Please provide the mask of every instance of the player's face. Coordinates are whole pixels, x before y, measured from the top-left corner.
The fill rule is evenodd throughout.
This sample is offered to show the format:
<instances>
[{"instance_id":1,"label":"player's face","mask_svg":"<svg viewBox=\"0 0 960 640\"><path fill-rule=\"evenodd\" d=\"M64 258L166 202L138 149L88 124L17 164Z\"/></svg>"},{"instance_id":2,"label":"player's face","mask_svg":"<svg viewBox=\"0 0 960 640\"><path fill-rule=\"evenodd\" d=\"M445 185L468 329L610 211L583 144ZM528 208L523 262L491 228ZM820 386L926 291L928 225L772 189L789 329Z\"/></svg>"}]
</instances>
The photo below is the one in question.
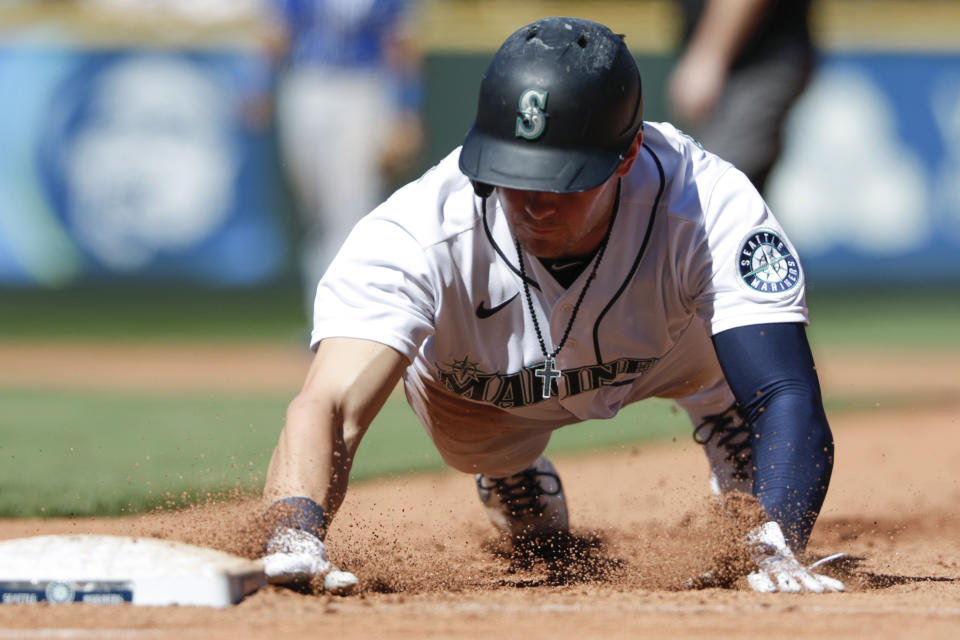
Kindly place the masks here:
<instances>
[{"instance_id":1,"label":"player's face","mask_svg":"<svg viewBox=\"0 0 960 640\"><path fill-rule=\"evenodd\" d=\"M497 189L501 206L507 217L513 233L527 252L542 258L572 257L588 254L599 245L607 229L613 208L617 185L617 179L611 179L594 189L585 192L560 194L545 192L518 190L501 187Z\"/></svg>"},{"instance_id":2,"label":"player's face","mask_svg":"<svg viewBox=\"0 0 960 640\"><path fill-rule=\"evenodd\" d=\"M643 140L642 128L621 163L607 181L592 190L578 193L556 193L510 189L505 187L497 187L498 198L514 235L526 251L538 257L545 258L577 257L588 254L600 244L607 230L614 208L618 181L629 173L636 159Z\"/></svg>"}]
</instances>

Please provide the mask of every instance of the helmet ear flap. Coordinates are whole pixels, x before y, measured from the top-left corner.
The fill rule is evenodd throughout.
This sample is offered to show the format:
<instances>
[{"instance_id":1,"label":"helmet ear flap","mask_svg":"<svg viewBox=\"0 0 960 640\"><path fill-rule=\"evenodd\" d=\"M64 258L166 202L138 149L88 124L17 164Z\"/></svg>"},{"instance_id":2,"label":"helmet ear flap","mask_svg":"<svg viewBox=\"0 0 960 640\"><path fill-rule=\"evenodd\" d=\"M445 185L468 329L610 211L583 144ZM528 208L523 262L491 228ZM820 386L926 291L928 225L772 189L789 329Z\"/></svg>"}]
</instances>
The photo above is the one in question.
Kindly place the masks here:
<instances>
[{"instance_id":1,"label":"helmet ear flap","mask_svg":"<svg viewBox=\"0 0 960 640\"><path fill-rule=\"evenodd\" d=\"M490 184L471 179L470 181L473 187L475 194L479 197L485 199L493 193L495 186Z\"/></svg>"}]
</instances>

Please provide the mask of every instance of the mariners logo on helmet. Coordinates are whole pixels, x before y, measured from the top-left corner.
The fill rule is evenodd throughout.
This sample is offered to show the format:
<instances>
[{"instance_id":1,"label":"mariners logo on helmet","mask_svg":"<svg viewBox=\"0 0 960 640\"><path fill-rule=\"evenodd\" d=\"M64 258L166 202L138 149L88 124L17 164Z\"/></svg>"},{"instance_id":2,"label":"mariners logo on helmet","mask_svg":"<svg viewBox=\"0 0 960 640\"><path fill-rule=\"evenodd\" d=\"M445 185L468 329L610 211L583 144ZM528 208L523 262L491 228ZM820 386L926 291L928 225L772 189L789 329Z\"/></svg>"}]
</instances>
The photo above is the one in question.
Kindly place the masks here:
<instances>
[{"instance_id":1,"label":"mariners logo on helmet","mask_svg":"<svg viewBox=\"0 0 960 640\"><path fill-rule=\"evenodd\" d=\"M768 230L759 230L750 234L742 244L738 260L738 266L741 277L748 286L758 291L770 293L778 293L791 289L800 281L800 264L791 253L789 248L775 231Z\"/></svg>"},{"instance_id":2,"label":"mariners logo on helmet","mask_svg":"<svg viewBox=\"0 0 960 640\"><path fill-rule=\"evenodd\" d=\"M545 130L547 115L544 111L547 101L548 91L530 88L523 92L519 100L518 115L516 121L516 136L531 140L539 138Z\"/></svg>"},{"instance_id":3,"label":"mariners logo on helmet","mask_svg":"<svg viewBox=\"0 0 960 640\"><path fill-rule=\"evenodd\" d=\"M477 190L478 195L491 193L492 185L506 188L559 193L583 192L597 187L610 178L637 137L642 121L643 106L640 75L636 63L623 38L601 24L580 18L548 17L521 28L509 37L493 57L481 81L476 116L460 151L459 168L476 185L488 185Z\"/></svg>"}]
</instances>

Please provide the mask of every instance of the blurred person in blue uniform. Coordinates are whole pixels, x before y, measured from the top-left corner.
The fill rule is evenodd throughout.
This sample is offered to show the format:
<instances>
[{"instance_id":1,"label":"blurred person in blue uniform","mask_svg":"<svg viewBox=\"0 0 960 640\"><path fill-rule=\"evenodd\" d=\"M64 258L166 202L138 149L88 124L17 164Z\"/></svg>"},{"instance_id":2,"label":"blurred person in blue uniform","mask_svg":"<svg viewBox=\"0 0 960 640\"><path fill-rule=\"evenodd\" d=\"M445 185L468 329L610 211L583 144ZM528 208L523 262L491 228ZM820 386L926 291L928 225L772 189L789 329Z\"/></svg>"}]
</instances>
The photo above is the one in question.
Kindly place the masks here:
<instances>
[{"instance_id":1,"label":"blurred person in blue uniform","mask_svg":"<svg viewBox=\"0 0 960 640\"><path fill-rule=\"evenodd\" d=\"M810 0L678 0L683 27L680 56L668 80L668 92L674 119L710 151L731 162L746 174L757 189L763 194L769 174L780 153L783 126L790 108L807 86L816 59L809 26Z\"/></svg>"},{"instance_id":2,"label":"blurred person in blue uniform","mask_svg":"<svg viewBox=\"0 0 960 640\"><path fill-rule=\"evenodd\" d=\"M276 114L281 157L305 225L300 256L306 308L312 311L316 285L354 224L380 202L386 189L409 170L422 146L422 127L420 119L420 56L412 34L415 6L411 0L265 0L280 37L275 48L281 63L276 94Z\"/></svg>"}]
</instances>

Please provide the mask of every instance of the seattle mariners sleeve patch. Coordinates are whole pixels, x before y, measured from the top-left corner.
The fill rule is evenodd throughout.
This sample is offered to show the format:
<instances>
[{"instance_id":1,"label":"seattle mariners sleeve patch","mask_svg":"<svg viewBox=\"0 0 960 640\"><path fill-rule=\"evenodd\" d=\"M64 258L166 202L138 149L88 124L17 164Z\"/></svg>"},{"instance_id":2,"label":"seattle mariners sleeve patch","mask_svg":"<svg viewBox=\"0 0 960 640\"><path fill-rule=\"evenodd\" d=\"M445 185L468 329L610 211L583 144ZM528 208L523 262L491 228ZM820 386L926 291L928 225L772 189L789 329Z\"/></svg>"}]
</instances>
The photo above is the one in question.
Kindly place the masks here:
<instances>
[{"instance_id":1,"label":"seattle mariners sleeve patch","mask_svg":"<svg viewBox=\"0 0 960 640\"><path fill-rule=\"evenodd\" d=\"M752 231L743 242L737 257L740 277L747 286L759 292L776 293L788 291L797 285L800 279L800 264L787 245L776 232L766 229Z\"/></svg>"}]
</instances>

